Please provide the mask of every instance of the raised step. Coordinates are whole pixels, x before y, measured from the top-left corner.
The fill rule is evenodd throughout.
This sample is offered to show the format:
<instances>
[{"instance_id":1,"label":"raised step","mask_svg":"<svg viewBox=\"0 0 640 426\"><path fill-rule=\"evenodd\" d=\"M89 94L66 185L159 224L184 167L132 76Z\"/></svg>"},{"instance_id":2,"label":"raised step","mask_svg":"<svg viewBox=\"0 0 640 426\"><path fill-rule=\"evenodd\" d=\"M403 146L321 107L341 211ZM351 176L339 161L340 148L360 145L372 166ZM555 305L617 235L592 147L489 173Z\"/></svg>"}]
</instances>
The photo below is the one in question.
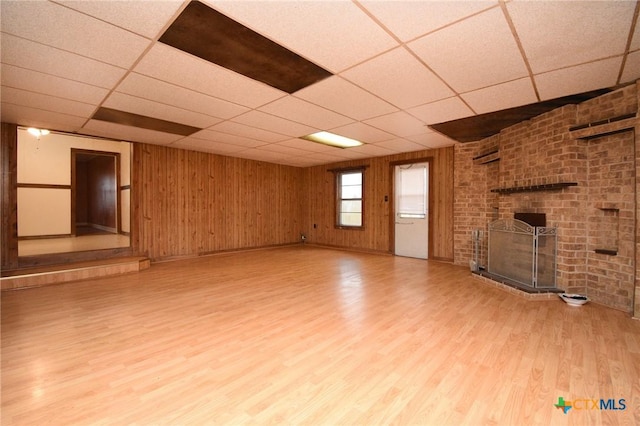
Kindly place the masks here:
<instances>
[{"instance_id":1,"label":"raised step","mask_svg":"<svg viewBox=\"0 0 640 426\"><path fill-rule=\"evenodd\" d=\"M101 261L81 262L69 264L12 271L4 271L3 276L0 281L2 291L29 288L94 278L97 278L141 271L150 267L150 259L143 257L127 257L121 258L108 259Z\"/></svg>"}]
</instances>

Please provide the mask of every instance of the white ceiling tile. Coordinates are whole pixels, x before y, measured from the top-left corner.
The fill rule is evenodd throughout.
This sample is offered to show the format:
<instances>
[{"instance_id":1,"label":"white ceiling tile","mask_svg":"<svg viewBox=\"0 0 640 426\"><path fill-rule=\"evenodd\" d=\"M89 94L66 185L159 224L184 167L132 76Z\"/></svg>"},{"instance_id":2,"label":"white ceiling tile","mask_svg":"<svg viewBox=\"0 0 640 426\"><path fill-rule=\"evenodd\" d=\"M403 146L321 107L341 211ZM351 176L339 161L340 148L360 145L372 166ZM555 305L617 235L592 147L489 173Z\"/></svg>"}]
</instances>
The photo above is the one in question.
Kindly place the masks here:
<instances>
[{"instance_id":1,"label":"white ceiling tile","mask_svg":"<svg viewBox=\"0 0 640 426\"><path fill-rule=\"evenodd\" d=\"M259 108L261 111L298 122L322 130L336 127L347 124L354 121L352 119L297 98L291 96L287 96Z\"/></svg>"},{"instance_id":2,"label":"white ceiling tile","mask_svg":"<svg viewBox=\"0 0 640 426\"><path fill-rule=\"evenodd\" d=\"M121 29L97 19L48 1L23 1L9 2L3 1L1 19L2 31L11 34L112 64L118 66L129 68L139 57L148 46L150 41L128 31Z\"/></svg>"},{"instance_id":3,"label":"white ceiling tile","mask_svg":"<svg viewBox=\"0 0 640 426\"><path fill-rule=\"evenodd\" d=\"M420 144L401 138L381 142L374 145L381 147L397 152L410 152L422 150L426 148Z\"/></svg>"},{"instance_id":4,"label":"white ceiling tile","mask_svg":"<svg viewBox=\"0 0 640 426\"><path fill-rule=\"evenodd\" d=\"M262 150L277 152L281 154L285 154L291 156L302 156L312 151L305 150L280 143L273 143L258 147L257 149Z\"/></svg>"},{"instance_id":5,"label":"white ceiling tile","mask_svg":"<svg viewBox=\"0 0 640 426\"><path fill-rule=\"evenodd\" d=\"M421 134L405 137L408 139L426 147L431 148L437 148L455 145L457 142L454 140L434 131L429 131L429 132Z\"/></svg>"},{"instance_id":6,"label":"white ceiling tile","mask_svg":"<svg viewBox=\"0 0 640 426\"><path fill-rule=\"evenodd\" d=\"M396 41L390 36L355 4L349 1L230 1L207 1L216 9L270 39L305 57L311 61L335 73L345 69L397 45Z\"/></svg>"},{"instance_id":7,"label":"white ceiling tile","mask_svg":"<svg viewBox=\"0 0 640 426\"><path fill-rule=\"evenodd\" d=\"M286 93L267 85L161 43L156 43L137 65L134 70L138 73L153 77L173 84L248 107L254 108L272 101L286 95Z\"/></svg>"},{"instance_id":8,"label":"white ceiling tile","mask_svg":"<svg viewBox=\"0 0 640 426\"><path fill-rule=\"evenodd\" d=\"M204 114L225 119L231 118L247 111L248 108L200 93L135 73L130 73L117 88L117 91L153 101Z\"/></svg>"},{"instance_id":9,"label":"white ceiling tile","mask_svg":"<svg viewBox=\"0 0 640 426\"><path fill-rule=\"evenodd\" d=\"M341 149L337 151L334 157L335 159L331 162L340 162L349 161L357 159L370 158L370 155L365 155L361 152L356 152L351 148L346 149ZM312 155L318 157L323 154L314 154Z\"/></svg>"},{"instance_id":10,"label":"white ceiling tile","mask_svg":"<svg viewBox=\"0 0 640 426\"><path fill-rule=\"evenodd\" d=\"M636 51L628 55L625 64L620 83L626 83L635 81L640 79L640 51Z\"/></svg>"},{"instance_id":11,"label":"white ceiling tile","mask_svg":"<svg viewBox=\"0 0 640 426\"><path fill-rule=\"evenodd\" d=\"M433 138L434 131L429 128L425 128L423 132L405 137L405 139L409 140L416 143L426 146L428 146L428 142Z\"/></svg>"},{"instance_id":12,"label":"white ceiling tile","mask_svg":"<svg viewBox=\"0 0 640 426\"><path fill-rule=\"evenodd\" d=\"M448 25L478 12L496 5L497 1L439 1L435 0L425 1L406 0L398 1L363 0L359 2L400 39L405 42Z\"/></svg>"},{"instance_id":13,"label":"white ceiling tile","mask_svg":"<svg viewBox=\"0 0 640 426\"><path fill-rule=\"evenodd\" d=\"M171 147L179 148L212 153L223 155L230 155L247 149L247 147L208 140L196 138L197 137L190 136L171 143Z\"/></svg>"},{"instance_id":14,"label":"white ceiling tile","mask_svg":"<svg viewBox=\"0 0 640 426\"><path fill-rule=\"evenodd\" d=\"M108 93L106 89L38 72L12 66L13 65L2 65L1 81L3 86L11 87L77 101L97 105L105 98Z\"/></svg>"},{"instance_id":15,"label":"white ceiling tile","mask_svg":"<svg viewBox=\"0 0 640 426\"><path fill-rule=\"evenodd\" d=\"M314 160L301 157L287 157L278 163L284 166L287 166L299 168L304 168L313 166L318 165Z\"/></svg>"},{"instance_id":16,"label":"white ceiling tile","mask_svg":"<svg viewBox=\"0 0 640 426\"><path fill-rule=\"evenodd\" d=\"M474 113L459 97L452 97L446 99L408 109L407 112L428 124L433 124L440 123L473 115Z\"/></svg>"},{"instance_id":17,"label":"white ceiling tile","mask_svg":"<svg viewBox=\"0 0 640 426\"><path fill-rule=\"evenodd\" d=\"M453 92L435 75L413 56L403 48L398 48L377 57L342 73L341 76L353 82L364 89L381 97L397 107L408 108L452 96Z\"/></svg>"},{"instance_id":18,"label":"white ceiling tile","mask_svg":"<svg viewBox=\"0 0 640 426\"><path fill-rule=\"evenodd\" d=\"M190 135L192 138L205 140L239 146L245 148L252 148L264 145L265 142L241 136L233 135L211 130L205 129Z\"/></svg>"},{"instance_id":19,"label":"white ceiling tile","mask_svg":"<svg viewBox=\"0 0 640 426\"><path fill-rule=\"evenodd\" d=\"M348 150L338 148L334 148L332 151L328 152L316 153L312 153L308 155L308 158L313 159L319 161L318 165L319 164L326 164L338 162L345 161L349 160L351 158L344 156L343 152Z\"/></svg>"},{"instance_id":20,"label":"white ceiling tile","mask_svg":"<svg viewBox=\"0 0 640 426\"><path fill-rule=\"evenodd\" d=\"M361 141L367 143L374 143L395 138L395 136L389 133L361 122L356 122L345 126L342 126L329 130L333 133Z\"/></svg>"},{"instance_id":21,"label":"white ceiling tile","mask_svg":"<svg viewBox=\"0 0 640 426\"><path fill-rule=\"evenodd\" d=\"M250 126L294 137L298 137L314 133L321 129L314 128L279 117L256 110L253 110L232 119L232 121L244 124Z\"/></svg>"},{"instance_id":22,"label":"white ceiling tile","mask_svg":"<svg viewBox=\"0 0 640 426\"><path fill-rule=\"evenodd\" d=\"M1 41L1 57L2 63L16 66L56 76L105 88L110 88L124 76L126 70L78 55L6 34L2 34Z\"/></svg>"},{"instance_id":23,"label":"white ceiling tile","mask_svg":"<svg viewBox=\"0 0 640 426\"><path fill-rule=\"evenodd\" d=\"M622 61L622 57L617 57L596 62L558 70L545 73L534 76L539 93L542 100L546 100L573 94L580 93L605 87L611 87L615 85Z\"/></svg>"},{"instance_id":24,"label":"white ceiling tile","mask_svg":"<svg viewBox=\"0 0 640 426\"><path fill-rule=\"evenodd\" d=\"M86 134L110 138L119 140L140 142L159 145L166 145L183 137L178 135L135 127L97 120L89 120L81 130L81 132Z\"/></svg>"},{"instance_id":25,"label":"white ceiling tile","mask_svg":"<svg viewBox=\"0 0 640 426\"><path fill-rule=\"evenodd\" d=\"M452 146L457 144L457 142L443 135L439 135L439 136L436 141L436 137L429 145L430 147L434 149Z\"/></svg>"},{"instance_id":26,"label":"white ceiling tile","mask_svg":"<svg viewBox=\"0 0 640 426\"><path fill-rule=\"evenodd\" d=\"M368 156L361 152L355 151L351 148L348 148L344 149L340 149L339 151L335 151L337 156L338 155L344 160L337 160L335 161L340 161L358 159L366 158Z\"/></svg>"},{"instance_id":27,"label":"white ceiling tile","mask_svg":"<svg viewBox=\"0 0 640 426\"><path fill-rule=\"evenodd\" d=\"M391 150L376 144L366 144L358 147L350 148L351 151L357 152L362 154L368 157L376 157L396 154L398 151Z\"/></svg>"},{"instance_id":28,"label":"white ceiling tile","mask_svg":"<svg viewBox=\"0 0 640 426\"><path fill-rule=\"evenodd\" d=\"M24 126L35 127L68 132L75 132L82 126L86 119L81 117L66 114L7 103L3 101L0 107L2 122L14 123Z\"/></svg>"},{"instance_id":29,"label":"white ceiling tile","mask_svg":"<svg viewBox=\"0 0 640 426\"><path fill-rule=\"evenodd\" d=\"M632 51L640 49L640 16L638 16L637 18L636 16L636 21L634 31L632 38L632 41L630 47L630 51Z\"/></svg>"},{"instance_id":30,"label":"white ceiling tile","mask_svg":"<svg viewBox=\"0 0 640 426\"><path fill-rule=\"evenodd\" d=\"M79 102L61 98L8 87L2 87L2 102L34 108L69 115L86 118L90 117L96 109L95 105Z\"/></svg>"},{"instance_id":31,"label":"white ceiling tile","mask_svg":"<svg viewBox=\"0 0 640 426\"><path fill-rule=\"evenodd\" d=\"M544 2L510 2L506 5L534 74L591 61L624 53L635 7L635 1L546 1Z\"/></svg>"},{"instance_id":32,"label":"white ceiling tile","mask_svg":"<svg viewBox=\"0 0 640 426\"><path fill-rule=\"evenodd\" d=\"M309 156L300 156L298 157L288 157L280 163L283 164L295 167L303 168L315 166L325 164L324 160L313 158Z\"/></svg>"},{"instance_id":33,"label":"white ceiling tile","mask_svg":"<svg viewBox=\"0 0 640 426\"><path fill-rule=\"evenodd\" d=\"M288 155L276 152L257 149L253 148L254 149L249 149L238 152L234 156L247 159L266 162L277 163L284 160Z\"/></svg>"},{"instance_id":34,"label":"white ceiling tile","mask_svg":"<svg viewBox=\"0 0 640 426\"><path fill-rule=\"evenodd\" d=\"M524 78L462 94L461 97L474 109L476 113L481 114L510 108L534 103L538 101L530 78Z\"/></svg>"},{"instance_id":35,"label":"white ceiling tile","mask_svg":"<svg viewBox=\"0 0 640 426\"><path fill-rule=\"evenodd\" d=\"M494 8L458 23L435 32L410 43L409 47L429 66L455 90L460 93L496 84L528 75L527 68L506 20L500 8Z\"/></svg>"},{"instance_id":36,"label":"white ceiling tile","mask_svg":"<svg viewBox=\"0 0 640 426\"><path fill-rule=\"evenodd\" d=\"M230 134L242 137L253 139L267 143L272 143L282 141L287 139L290 137L284 135L257 128L230 121L225 121L213 126L208 129L213 131Z\"/></svg>"},{"instance_id":37,"label":"white ceiling tile","mask_svg":"<svg viewBox=\"0 0 640 426\"><path fill-rule=\"evenodd\" d=\"M200 128L205 128L213 125L219 123L221 119L196 112L190 111L122 93L118 92L113 92L105 101L102 106L145 116L178 123Z\"/></svg>"},{"instance_id":38,"label":"white ceiling tile","mask_svg":"<svg viewBox=\"0 0 640 426\"><path fill-rule=\"evenodd\" d=\"M57 0L62 4L70 8L77 10L148 38L156 38L167 22L174 16L184 3L184 0L167 0L155 1L147 0L141 1L137 0L115 1Z\"/></svg>"},{"instance_id":39,"label":"white ceiling tile","mask_svg":"<svg viewBox=\"0 0 640 426\"><path fill-rule=\"evenodd\" d=\"M394 113L364 121L365 123L382 130L398 136L402 137L423 132L426 126L423 122L403 111Z\"/></svg>"},{"instance_id":40,"label":"white ceiling tile","mask_svg":"<svg viewBox=\"0 0 640 426\"><path fill-rule=\"evenodd\" d=\"M358 120L362 120L397 111L399 109L390 104L338 76L332 76L295 93L295 96L347 116Z\"/></svg>"}]
</instances>

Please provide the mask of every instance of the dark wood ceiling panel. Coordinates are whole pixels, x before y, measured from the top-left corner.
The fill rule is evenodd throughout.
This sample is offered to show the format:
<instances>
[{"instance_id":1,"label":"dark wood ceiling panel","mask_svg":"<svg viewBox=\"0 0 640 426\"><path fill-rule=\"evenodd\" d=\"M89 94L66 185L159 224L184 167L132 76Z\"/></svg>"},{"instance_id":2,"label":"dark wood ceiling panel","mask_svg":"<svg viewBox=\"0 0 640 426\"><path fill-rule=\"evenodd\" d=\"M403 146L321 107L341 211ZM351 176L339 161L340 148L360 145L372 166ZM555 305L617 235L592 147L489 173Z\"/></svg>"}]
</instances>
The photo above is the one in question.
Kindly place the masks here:
<instances>
[{"instance_id":1,"label":"dark wood ceiling panel","mask_svg":"<svg viewBox=\"0 0 640 426\"><path fill-rule=\"evenodd\" d=\"M192 1L184 10L159 39L159 41L171 46L289 93L295 92L332 75L330 72L320 67L213 9L197 1Z\"/></svg>"},{"instance_id":2,"label":"dark wood ceiling panel","mask_svg":"<svg viewBox=\"0 0 640 426\"><path fill-rule=\"evenodd\" d=\"M429 127L451 138L460 142L471 142L483 139L499 133L501 130L523 121L530 119L536 116L568 104L577 104L611 91L608 89L601 89L593 91L532 104L455 120L447 122L431 125Z\"/></svg>"},{"instance_id":3,"label":"dark wood ceiling panel","mask_svg":"<svg viewBox=\"0 0 640 426\"><path fill-rule=\"evenodd\" d=\"M188 136L203 129L186 125L136 114L109 108L101 107L96 112L92 118L98 120L104 121L156 131L187 136Z\"/></svg>"}]
</instances>

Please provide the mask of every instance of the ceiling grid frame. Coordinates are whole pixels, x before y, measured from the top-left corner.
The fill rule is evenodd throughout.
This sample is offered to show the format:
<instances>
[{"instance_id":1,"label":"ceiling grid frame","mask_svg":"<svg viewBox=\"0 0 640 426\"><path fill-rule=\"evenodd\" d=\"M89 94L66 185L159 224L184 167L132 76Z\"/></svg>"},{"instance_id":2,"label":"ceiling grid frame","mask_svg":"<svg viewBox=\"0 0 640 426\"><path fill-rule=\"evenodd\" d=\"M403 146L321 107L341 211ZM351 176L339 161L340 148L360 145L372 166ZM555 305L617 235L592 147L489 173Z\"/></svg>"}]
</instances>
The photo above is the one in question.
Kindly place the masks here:
<instances>
[{"instance_id":1,"label":"ceiling grid frame","mask_svg":"<svg viewBox=\"0 0 640 426\"><path fill-rule=\"evenodd\" d=\"M338 0L331 2L246 1L238 4L208 0L202 2L335 75L291 94L271 89L207 62L195 62L192 56L177 49L169 55L158 50L161 36L190 4L189 0L126 1L92 4L61 0L26 2L2 0L0 29L2 80L2 120L26 126L230 155L299 167L448 146L481 137L488 130L478 123L490 122L494 116L518 111L523 119L554 97L569 102L639 80L640 70L634 68L640 56L638 24L640 3L604 1L583 8L580 0L574 2L548 1L549 7L515 1L493 0L454 3L436 0L422 1L372 2L365 0ZM452 82L462 70L439 70L412 48L422 38L438 35L449 48L439 52L443 60L465 54L464 37L483 38L482 27L474 27L477 18L499 8L509 28L511 40L525 65L528 84L519 77L492 81L477 80L472 91L459 91ZM549 13L551 9L558 20L565 15L580 26L595 23L584 38L570 38L571 47L586 50L586 60L571 60L545 71L532 64L528 52L542 51L534 38L521 36L527 24L542 32L549 23L537 20L536 13ZM112 108L149 118L203 129L186 137L94 119L94 115L102 108ZM314 147L297 138L319 130L334 131L349 137L361 135L364 147L346 149ZM622 40L614 46L595 46L590 54L588 41L598 37L598 31L608 31L607 39ZM104 72L120 70L120 78L99 80L86 76L93 64ZM170 58L182 58L171 76L159 65ZM51 67L59 56L85 70L85 75L61 64ZM10 52L19 46L36 46L39 57L27 50L22 57ZM105 45L89 23L95 22L112 42ZM279 16L296 25L273 26ZM144 48L133 57L137 40L146 40ZM19 21L28 11L34 12L27 26ZM546 46L550 57L563 46ZM49 22L45 11L51 11L60 21ZM572 74L584 76L580 81L565 81ZM262 92L262 100L251 95L253 87ZM521 13L514 19L511 8L533 12ZM375 63L384 64L384 73L376 73ZM153 53L159 60L145 68ZM385 58L412 57L396 63ZM400 78L405 82L383 81L379 78ZM327 23L325 31L310 31ZM392 94L387 88L396 86L400 92ZM340 104L339 93L349 98ZM466 132L462 137L450 128ZM47 36L33 32L42 28ZM414 65L402 70L402 63Z\"/></svg>"}]
</instances>

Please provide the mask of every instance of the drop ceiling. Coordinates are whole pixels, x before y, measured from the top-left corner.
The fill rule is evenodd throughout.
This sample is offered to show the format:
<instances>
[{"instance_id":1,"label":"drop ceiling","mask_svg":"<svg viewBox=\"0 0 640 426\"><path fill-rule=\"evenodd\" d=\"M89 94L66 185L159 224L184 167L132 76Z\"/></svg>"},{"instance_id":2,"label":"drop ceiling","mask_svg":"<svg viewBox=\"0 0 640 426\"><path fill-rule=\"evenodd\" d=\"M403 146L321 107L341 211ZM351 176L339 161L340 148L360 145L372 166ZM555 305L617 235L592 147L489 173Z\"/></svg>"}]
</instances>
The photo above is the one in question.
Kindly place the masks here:
<instances>
[{"instance_id":1,"label":"drop ceiling","mask_svg":"<svg viewBox=\"0 0 640 426\"><path fill-rule=\"evenodd\" d=\"M504 112L521 120L528 111L541 111L527 106L581 94L625 85L640 78L640 31L637 2L629 1L380 1L223 1L201 0L202 5L238 23L327 73L303 88L280 89L159 41L189 7L190 1L1 1L1 114L2 122L234 156L300 167L448 146L487 135L487 121ZM322 130L361 140L365 145L347 150L325 146L298 138Z\"/></svg>"}]
</instances>

